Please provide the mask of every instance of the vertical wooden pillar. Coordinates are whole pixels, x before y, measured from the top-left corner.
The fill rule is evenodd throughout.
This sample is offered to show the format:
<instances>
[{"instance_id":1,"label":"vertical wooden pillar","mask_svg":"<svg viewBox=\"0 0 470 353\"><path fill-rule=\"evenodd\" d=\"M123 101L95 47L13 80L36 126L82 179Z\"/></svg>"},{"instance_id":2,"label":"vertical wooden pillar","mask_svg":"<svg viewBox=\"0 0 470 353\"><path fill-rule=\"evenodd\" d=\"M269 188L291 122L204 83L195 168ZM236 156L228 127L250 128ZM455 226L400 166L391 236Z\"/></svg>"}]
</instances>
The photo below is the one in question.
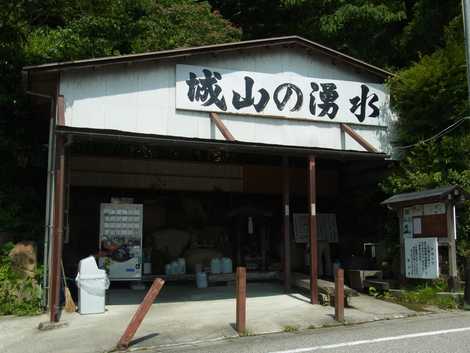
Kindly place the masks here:
<instances>
[{"instance_id":1,"label":"vertical wooden pillar","mask_svg":"<svg viewBox=\"0 0 470 353\"><path fill-rule=\"evenodd\" d=\"M60 305L59 300L60 296L61 276L62 247L63 237L63 224L64 202L64 182L65 164L64 141L63 136L57 136L56 141L56 165L55 176L54 199L53 235L52 238L51 263L50 276L50 322L58 322L60 318Z\"/></svg>"},{"instance_id":2,"label":"vertical wooden pillar","mask_svg":"<svg viewBox=\"0 0 470 353\"><path fill-rule=\"evenodd\" d=\"M291 270L290 247L290 183L289 166L289 162L287 157L283 157L283 222L284 244L284 287L285 291L290 291L291 287Z\"/></svg>"},{"instance_id":3,"label":"vertical wooden pillar","mask_svg":"<svg viewBox=\"0 0 470 353\"><path fill-rule=\"evenodd\" d=\"M344 320L344 270L340 268L336 268L335 279L335 320L341 322L345 321Z\"/></svg>"},{"instance_id":4,"label":"vertical wooden pillar","mask_svg":"<svg viewBox=\"0 0 470 353\"><path fill-rule=\"evenodd\" d=\"M448 248L449 277L449 283L448 283L450 291L455 291L459 290L458 270L457 266L456 247L456 227L455 220L456 222L455 212L455 208L454 204L448 200L446 209L447 217Z\"/></svg>"},{"instance_id":5,"label":"vertical wooden pillar","mask_svg":"<svg viewBox=\"0 0 470 353\"><path fill-rule=\"evenodd\" d=\"M405 245L404 241L403 224L403 209L401 206L397 211L398 215L399 225L399 233L400 255L400 278L399 278L401 282L404 282L405 278Z\"/></svg>"},{"instance_id":6,"label":"vertical wooden pillar","mask_svg":"<svg viewBox=\"0 0 470 353\"><path fill-rule=\"evenodd\" d=\"M236 329L239 334L244 334L246 331L246 267L237 267L236 272Z\"/></svg>"},{"instance_id":7,"label":"vertical wooden pillar","mask_svg":"<svg viewBox=\"0 0 470 353\"><path fill-rule=\"evenodd\" d=\"M316 207L316 160L315 156L309 156L308 165L308 185L309 193L308 191L309 207L309 228L310 250L310 278L311 304L318 304L318 290L317 279L318 275L317 244L317 230Z\"/></svg>"}]
</instances>

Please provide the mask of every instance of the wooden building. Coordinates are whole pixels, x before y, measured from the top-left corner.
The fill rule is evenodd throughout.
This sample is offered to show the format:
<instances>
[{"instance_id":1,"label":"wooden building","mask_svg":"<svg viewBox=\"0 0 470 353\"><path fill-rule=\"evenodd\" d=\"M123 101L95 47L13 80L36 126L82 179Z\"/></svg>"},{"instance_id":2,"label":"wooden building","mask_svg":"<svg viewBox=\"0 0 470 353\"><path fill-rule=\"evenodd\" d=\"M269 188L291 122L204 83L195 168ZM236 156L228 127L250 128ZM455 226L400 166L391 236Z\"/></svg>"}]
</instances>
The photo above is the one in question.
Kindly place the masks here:
<instances>
[{"instance_id":1,"label":"wooden building","mask_svg":"<svg viewBox=\"0 0 470 353\"><path fill-rule=\"evenodd\" d=\"M62 253L67 268L72 271L80 258L98 251L99 205L113 198L129 198L144 205L144 246L149 249L155 276L163 270L157 263L160 256L167 256L170 251L158 252L151 240L153 232L169 227L191 233L187 246L194 243L218 246L217 250L233 259L235 265L250 263L255 271L280 271L286 290L290 287L291 268L308 269L311 279L311 302L317 303L317 276L328 275L334 251L350 252L360 234L364 239L378 221L371 209L353 207L350 199L377 191L376 178L384 169L392 153L390 139L392 124L396 119L389 107L389 96L383 82L391 73L303 38L292 36L130 55L39 65L24 68L28 90L50 121L48 204L46 219L46 242L51 320L56 320ZM317 214L334 214L338 220L339 246L331 245L328 239L317 239ZM303 214L307 237L302 241L293 231L293 214ZM206 240L205 235L216 233L214 237Z\"/></svg>"}]
</instances>

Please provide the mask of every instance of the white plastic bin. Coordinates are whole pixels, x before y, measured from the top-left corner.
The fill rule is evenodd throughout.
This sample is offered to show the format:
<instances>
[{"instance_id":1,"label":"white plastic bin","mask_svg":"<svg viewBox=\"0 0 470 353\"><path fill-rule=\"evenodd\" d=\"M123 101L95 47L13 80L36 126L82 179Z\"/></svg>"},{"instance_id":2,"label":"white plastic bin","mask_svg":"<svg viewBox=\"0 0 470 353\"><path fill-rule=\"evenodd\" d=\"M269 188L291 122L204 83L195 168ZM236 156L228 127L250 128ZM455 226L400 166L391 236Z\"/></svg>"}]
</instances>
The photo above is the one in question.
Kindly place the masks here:
<instances>
[{"instance_id":1,"label":"white plastic bin","mask_svg":"<svg viewBox=\"0 0 470 353\"><path fill-rule=\"evenodd\" d=\"M105 271L98 268L95 260L93 256L90 256L81 260L79 264L79 271L76 277L76 281L78 289L78 298L79 314L96 314L105 312L105 293L109 286L109 280Z\"/></svg>"}]
</instances>

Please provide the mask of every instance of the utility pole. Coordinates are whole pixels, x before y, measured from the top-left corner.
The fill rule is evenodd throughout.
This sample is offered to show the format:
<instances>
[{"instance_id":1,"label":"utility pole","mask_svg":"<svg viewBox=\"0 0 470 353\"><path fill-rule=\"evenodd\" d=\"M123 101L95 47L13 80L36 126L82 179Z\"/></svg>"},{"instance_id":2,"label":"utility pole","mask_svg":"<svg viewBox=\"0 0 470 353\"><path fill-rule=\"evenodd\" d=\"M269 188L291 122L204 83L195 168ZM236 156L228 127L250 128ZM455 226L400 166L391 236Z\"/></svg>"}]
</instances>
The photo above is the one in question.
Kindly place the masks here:
<instances>
[{"instance_id":1,"label":"utility pole","mask_svg":"<svg viewBox=\"0 0 470 353\"><path fill-rule=\"evenodd\" d=\"M464 34L466 51L467 73L468 92L469 104L470 102L470 0L462 0L463 21L464 27Z\"/></svg>"}]
</instances>

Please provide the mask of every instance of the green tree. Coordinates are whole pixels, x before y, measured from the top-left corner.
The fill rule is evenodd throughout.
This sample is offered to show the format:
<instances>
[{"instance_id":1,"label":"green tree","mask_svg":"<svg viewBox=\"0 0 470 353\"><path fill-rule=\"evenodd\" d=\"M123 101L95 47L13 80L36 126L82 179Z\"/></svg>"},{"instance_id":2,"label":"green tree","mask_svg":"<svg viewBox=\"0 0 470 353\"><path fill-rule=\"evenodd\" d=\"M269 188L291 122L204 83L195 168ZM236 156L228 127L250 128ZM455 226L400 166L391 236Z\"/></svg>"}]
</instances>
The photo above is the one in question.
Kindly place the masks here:
<instances>
[{"instance_id":1,"label":"green tree","mask_svg":"<svg viewBox=\"0 0 470 353\"><path fill-rule=\"evenodd\" d=\"M0 229L26 233L29 238L40 237L43 221L46 178L48 125L30 108L30 97L25 95L22 85L21 68L26 65L103 56L127 54L240 40L240 31L212 10L208 3L188 0L18 0L2 2L0 9L0 223Z\"/></svg>"},{"instance_id":2,"label":"green tree","mask_svg":"<svg viewBox=\"0 0 470 353\"><path fill-rule=\"evenodd\" d=\"M444 44L444 30L451 20L461 12L461 1L417 0L355 0L351 1L341 0L277 0L273 1L227 0L210 0L211 4L227 18L242 28L244 39L250 39L283 35L299 35L359 58L376 65L391 69L408 65L414 60L418 60L420 55L431 53Z\"/></svg>"}]
</instances>

